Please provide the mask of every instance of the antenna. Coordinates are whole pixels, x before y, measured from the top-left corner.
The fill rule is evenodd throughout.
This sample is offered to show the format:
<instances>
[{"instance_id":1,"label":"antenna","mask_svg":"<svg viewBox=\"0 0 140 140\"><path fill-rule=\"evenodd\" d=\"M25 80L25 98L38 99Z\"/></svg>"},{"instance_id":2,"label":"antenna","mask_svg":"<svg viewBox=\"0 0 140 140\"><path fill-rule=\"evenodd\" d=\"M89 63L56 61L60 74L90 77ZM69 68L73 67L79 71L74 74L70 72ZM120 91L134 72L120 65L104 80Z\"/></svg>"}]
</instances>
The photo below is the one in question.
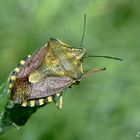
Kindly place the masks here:
<instances>
[{"instance_id":1,"label":"antenna","mask_svg":"<svg viewBox=\"0 0 140 140\"><path fill-rule=\"evenodd\" d=\"M99 57L111 59L122 61L123 61L123 59L115 57L109 56L102 55L104 56L96 55L89 55L86 57Z\"/></svg>"},{"instance_id":2,"label":"antenna","mask_svg":"<svg viewBox=\"0 0 140 140\"><path fill-rule=\"evenodd\" d=\"M80 47L82 47L85 34L86 26L86 14L84 14L84 23L83 32L80 44Z\"/></svg>"},{"instance_id":3,"label":"antenna","mask_svg":"<svg viewBox=\"0 0 140 140\"><path fill-rule=\"evenodd\" d=\"M87 55L87 57L99 57L111 59L122 61L123 61L123 59L115 57L103 55L104 56L96 55ZM84 21L83 32L80 44L80 49L82 47L84 38L85 37L86 25L86 14L84 14ZM86 56L85 55L85 57L86 57Z\"/></svg>"}]
</instances>

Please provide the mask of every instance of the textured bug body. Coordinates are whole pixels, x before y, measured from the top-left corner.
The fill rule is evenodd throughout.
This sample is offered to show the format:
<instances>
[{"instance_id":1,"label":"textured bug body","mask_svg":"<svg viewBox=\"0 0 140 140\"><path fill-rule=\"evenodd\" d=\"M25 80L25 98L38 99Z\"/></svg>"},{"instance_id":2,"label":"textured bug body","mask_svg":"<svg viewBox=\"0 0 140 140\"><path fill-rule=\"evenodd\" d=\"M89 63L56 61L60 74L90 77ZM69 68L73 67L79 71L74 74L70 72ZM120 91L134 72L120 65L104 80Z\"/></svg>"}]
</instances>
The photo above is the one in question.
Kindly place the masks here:
<instances>
[{"instance_id":1,"label":"textured bug body","mask_svg":"<svg viewBox=\"0 0 140 140\"><path fill-rule=\"evenodd\" d=\"M57 39L52 39L52 37L45 46L38 51L36 52L32 55L27 57L19 63L18 67L16 68L15 69L10 78L10 82L9 87L11 90L11 99L14 103L19 104L20 104L24 107L28 107L41 106L52 101L56 101L57 98L62 96L62 92L73 84L78 82L81 81L82 76L83 74L82 63L83 57L86 53L85 49L81 48L80 49L72 48ZM60 104L57 101L56 104Z\"/></svg>"}]
</instances>

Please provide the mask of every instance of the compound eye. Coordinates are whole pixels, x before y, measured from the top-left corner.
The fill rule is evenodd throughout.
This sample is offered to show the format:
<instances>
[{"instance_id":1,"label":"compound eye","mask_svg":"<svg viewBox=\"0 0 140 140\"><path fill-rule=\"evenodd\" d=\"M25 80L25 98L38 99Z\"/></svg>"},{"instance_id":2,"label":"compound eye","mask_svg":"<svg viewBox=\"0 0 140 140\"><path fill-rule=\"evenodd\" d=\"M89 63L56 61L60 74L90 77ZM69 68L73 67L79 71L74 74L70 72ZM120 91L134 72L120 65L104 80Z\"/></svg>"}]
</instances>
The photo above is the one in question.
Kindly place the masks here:
<instances>
[{"instance_id":1,"label":"compound eye","mask_svg":"<svg viewBox=\"0 0 140 140\"><path fill-rule=\"evenodd\" d=\"M58 39L54 38L50 38L50 41L58 41Z\"/></svg>"}]
</instances>

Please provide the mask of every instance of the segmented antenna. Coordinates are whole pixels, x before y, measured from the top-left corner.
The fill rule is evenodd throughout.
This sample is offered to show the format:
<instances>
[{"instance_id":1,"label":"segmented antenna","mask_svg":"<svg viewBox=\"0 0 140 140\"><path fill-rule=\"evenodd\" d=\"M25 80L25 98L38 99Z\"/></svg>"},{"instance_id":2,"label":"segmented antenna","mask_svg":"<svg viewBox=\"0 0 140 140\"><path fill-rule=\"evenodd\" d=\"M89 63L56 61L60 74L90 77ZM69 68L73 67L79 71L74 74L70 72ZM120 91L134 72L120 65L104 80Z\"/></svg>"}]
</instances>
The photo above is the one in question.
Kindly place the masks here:
<instances>
[{"instance_id":1,"label":"segmented antenna","mask_svg":"<svg viewBox=\"0 0 140 140\"><path fill-rule=\"evenodd\" d=\"M84 23L83 32L80 44L80 47L82 47L85 34L86 26L86 14L84 14Z\"/></svg>"},{"instance_id":2,"label":"segmented antenna","mask_svg":"<svg viewBox=\"0 0 140 140\"><path fill-rule=\"evenodd\" d=\"M101 57L111 59L122 61L123 61L123 59L115 57L109 56L108 56L102 55L104 56L96 55L89 55L86 57Z\"/></svg>"},{"instance_id":3,"label":"segmented antenna","mask_svg":"<svg viewBox=\"0 0 140 140\"><path fill-rule=\"evenodd\" d=\"M85 37L86 25L86 14L84 14L84 21L83 32L80 44L80 49L82 47L84 38ZM96 55L88 55L84 57L101 57L111 59L122 61L123 59L115 57L109 56L102 55L104 56Z\"/></svg>"}]
</instances>

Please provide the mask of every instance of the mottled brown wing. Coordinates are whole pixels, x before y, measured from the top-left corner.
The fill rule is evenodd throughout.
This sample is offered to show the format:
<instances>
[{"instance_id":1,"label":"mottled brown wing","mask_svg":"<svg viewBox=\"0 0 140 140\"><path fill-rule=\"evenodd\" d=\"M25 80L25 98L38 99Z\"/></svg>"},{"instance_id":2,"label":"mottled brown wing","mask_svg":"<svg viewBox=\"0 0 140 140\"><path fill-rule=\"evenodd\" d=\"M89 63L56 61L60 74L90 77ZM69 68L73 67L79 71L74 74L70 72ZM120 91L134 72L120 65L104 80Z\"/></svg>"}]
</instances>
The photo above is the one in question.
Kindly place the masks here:
<instances>
[{"instance_id":1,"label":"mottled brown wing","mask_svg":"<svg viewBox=\"0 0 140 140\"><path fill-rule=\"evenodd\" d=\"M29 76L31 72L32 71L38 68L42 63L44 59L47 52L47 47L44 47L42 48L38 51L34 53L31 57L31 58L28 59L22 67L21 67L19 72L17 76L17 80L18 79L22 78L21 79L28 77L29 77Z\"/></svg>"},{"instance_id":2,"label":"mottled brown wing","mask_svg":"<svg viewBox=\"0 0 140 140\"><path fill-rule=\"evenodd\" d=\"M33 83L32 86L32 90L30 94L30 98L28 99L34 99L46 97L51 95L55 95L55 94L63 92L63 91L71 85L72 85L74 81L71 78L63 76L61 77L49 77L42 81L38 83Z\"/></svg>"},{"instance_id":3,"label":"mottled brown wing","mask_svg":"<svg viewBox=\"0 0 140 140\"><path fill-rule=\"evenodd\" d=\"M26 97L26 93L28 90L28 92L32 90L31 84L28 80L30 73L35 70L39 67L40 67L43 62L45 57L47 53L47 48L46 46L42 48L38 51L33 54L34 55L28 56L24 59L26 60L23 60L19 63L17 69L16 67L10 78L10 82L9 87L11 90L11 99L17 102L18 103L22 102L25 99L29 97Z\"/></svg>"},{"instance_id":4,"label":"mottled brown wing","mask_svg":"<svg viewBox=\"0 0 140 140\"><path fill-rule=\"evenodd\" d=\"M20 81L17 80L15 84L15 86L13 90L11 98L16 103L21 103L25 100L27 101L33 99L45 98L45 97L57 94L62 92L67 88L75 82L71 79L71 78L63 76L59 77L50 77L46 78L39 82L35 83L30 83L28 80L24 81L23 82L20 78Z\"/></svg>"}]
</instances>

